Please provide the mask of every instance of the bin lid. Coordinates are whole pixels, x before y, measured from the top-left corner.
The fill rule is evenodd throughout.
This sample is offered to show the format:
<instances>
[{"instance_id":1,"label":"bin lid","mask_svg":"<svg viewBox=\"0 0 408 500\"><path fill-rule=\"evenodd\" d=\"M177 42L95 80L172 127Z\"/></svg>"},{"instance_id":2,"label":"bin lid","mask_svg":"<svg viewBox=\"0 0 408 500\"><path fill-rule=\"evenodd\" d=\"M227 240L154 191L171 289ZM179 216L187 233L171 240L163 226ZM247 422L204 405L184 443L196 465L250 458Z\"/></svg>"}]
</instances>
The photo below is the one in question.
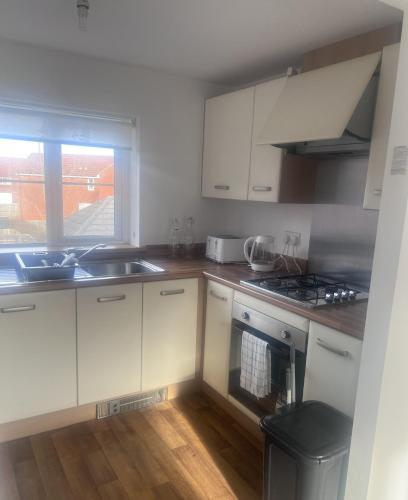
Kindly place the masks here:
<instances>
[{"instance_id":1,"label":"bin lid","mask_svg":"<svg viewBox=\"0 0 408 500\"><path fill-rule=\"evenodd\" d=\"M260 426L264 433L277 445L307 459L318 461L323 461L348 452L351 437L352 419L324 403L316 401L308 401L301 403L293 404L281 409L279 414L263 417L260 422Z\"/></svg>"}]
</instances>

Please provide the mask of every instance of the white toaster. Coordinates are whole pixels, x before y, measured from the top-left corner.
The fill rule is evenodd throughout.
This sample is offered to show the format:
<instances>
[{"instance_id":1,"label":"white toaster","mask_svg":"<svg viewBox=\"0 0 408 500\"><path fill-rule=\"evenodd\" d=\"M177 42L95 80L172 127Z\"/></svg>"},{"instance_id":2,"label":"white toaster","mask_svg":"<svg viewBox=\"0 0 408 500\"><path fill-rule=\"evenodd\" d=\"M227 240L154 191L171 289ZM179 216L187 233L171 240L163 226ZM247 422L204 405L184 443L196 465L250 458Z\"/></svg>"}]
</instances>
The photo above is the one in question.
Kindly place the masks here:
<instances>
[{"instance_id":1,"label":"white toaster","mask_svg":"<svg viewBox=\"0 0 408 500\"><path fill-rule=\"evenodd\" d=\"M206 257L220 263L243 262L245 261L244 248L245 238L237 236L227 235L221 235L219 236L208 236L206 246Z\"/></svg>"}]
</instances>

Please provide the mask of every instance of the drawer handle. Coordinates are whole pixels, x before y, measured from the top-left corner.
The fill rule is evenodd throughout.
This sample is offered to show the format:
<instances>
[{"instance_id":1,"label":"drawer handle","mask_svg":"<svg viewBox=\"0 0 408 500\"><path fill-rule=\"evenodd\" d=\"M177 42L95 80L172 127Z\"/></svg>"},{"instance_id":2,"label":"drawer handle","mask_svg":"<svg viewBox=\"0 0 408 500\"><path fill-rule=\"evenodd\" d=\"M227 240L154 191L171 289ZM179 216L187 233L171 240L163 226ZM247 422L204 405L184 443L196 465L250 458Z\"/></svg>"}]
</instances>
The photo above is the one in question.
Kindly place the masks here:
<instances>
[{"instance_id":1,"label":"drawer handle","mask_svg":"<svg viewBox=\"0 0 408 500\"><path fill-rule=\"evenodd\" d=\"M255 192L270 192L272 191L272 187L270 186L253 186L252 189Z\"/></svg>"},{"instance_id":2,"label":"drawer handle","mask_svg":"<svg viewBox=\"0 0 408 500\"><path fill-rule=\"evenodd\" d=\"M1 311L1 313L14 313L27 311L31 311L36 309L36 306L34 305L28 305L24 306L5 307L0 309Z\"/></svg>"},{"instance_id":3,"label":"drawer handle","mask_svg":"<svg viewBox=\"0 0 408 500\"><path fill-rule=\"evenodd\" d=\"M375 189L374 188L373 193L375 196L379 196L381 195L383 190L380 187L379 189Z\"/></svg>"},{"instance_id":4,"label":"drawer handle","mask_svg":"<svg viewBox=\"0 0 408 500\"><path fill-rule=\"evenodd\" d=\"M164 290L160 292L160 295L162 296L175 295L182 294L186 291L183 289L175 289L173 290Z\"/></svg>"},{"instance_id":5,"label":"drawer handle","mask_svg":"<svg viewBox=\"0 0 408 500\"><path fill-rule=\"evenodd\" d=\"M346 350L342 350L331 345L327 343L323 340L317 337L316 342L320 347L321 347L335 354L343 357L348 358L350 357L350 353Z\"/></svg>"},{"instance_id":6,"label":"drawer handle","mask_svg":"<svg viewBox=\"0 0 408 500\"><path fill-rule=\"evenodd\" d=\"M227 302L227 298L219 295L213 291L211 289L210 291L210 295L215 298L219 300Z\"/></svg>"},{"instance_id":7,"label":"drawer handle","mask_svg":"<svg viewBox=\"0 0 408 500\"><path fill-rule=\"evenodd\" d=\"M126 295L123 294L123 295L114 296L102 297L97 298L97 302L102 303L120 301L122 301L126 299Z\"/></svg>"},{"instance_id":8,"label":"drawer handle","mask_svg":"<svg viewBox=\"0 0 408 500\"><path fill-rule=\"evenodd\" d=\"M228 185L216 185L213 187L217 190L224 190L228 191L230 188L230 186Z\"/></svg>"}]
</instances>

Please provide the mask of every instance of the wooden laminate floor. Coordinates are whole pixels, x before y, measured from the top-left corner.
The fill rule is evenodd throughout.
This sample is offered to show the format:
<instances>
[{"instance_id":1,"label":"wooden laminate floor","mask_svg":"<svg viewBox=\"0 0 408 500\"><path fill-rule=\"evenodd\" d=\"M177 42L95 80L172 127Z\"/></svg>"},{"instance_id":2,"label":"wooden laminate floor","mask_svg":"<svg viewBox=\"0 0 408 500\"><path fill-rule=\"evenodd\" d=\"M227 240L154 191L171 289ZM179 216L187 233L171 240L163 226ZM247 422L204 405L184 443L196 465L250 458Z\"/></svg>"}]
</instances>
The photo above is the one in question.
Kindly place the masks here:
<instances>
[{"instance_id":1,"label":"wooden laminate floor","mask_svg":"<svg viewBox=\"0 0 408 500\"><path fill-rule=\"evenodd\" d=\"M69 500L180 499L257 499L261 498L262 455L254 445L244 429L202 393L167 402L143 411L129 413L98 421L91 421L0 445L0 500Z\"/></svg>"}]
</instances>

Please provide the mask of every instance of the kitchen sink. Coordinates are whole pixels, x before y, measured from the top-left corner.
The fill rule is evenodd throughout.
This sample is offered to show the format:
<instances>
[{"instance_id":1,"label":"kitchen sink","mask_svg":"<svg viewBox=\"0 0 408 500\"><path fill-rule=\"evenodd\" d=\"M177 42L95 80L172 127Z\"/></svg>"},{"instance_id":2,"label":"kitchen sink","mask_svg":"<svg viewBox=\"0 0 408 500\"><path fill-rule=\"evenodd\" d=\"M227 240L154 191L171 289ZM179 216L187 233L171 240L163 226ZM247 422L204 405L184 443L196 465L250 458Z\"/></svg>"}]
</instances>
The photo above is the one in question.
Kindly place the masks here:
<instances>
[{"instance_id":1,"label":"kitchen sink","mask_svg":"<svg viewBox=\"0 0 408 500\"><path fill-rule=\"evenodd\" d=\"M64 252L33 252L31 253L19 253L15 254L17 263L17 270L24 280L28 282L39 281L45 281L67 279L83 279L97 277L110 277L136 275L152 273L164 272L163 269L143 260L127 261L120 260L104 261L86 261L78 263L74 262L68 265L60 266L68 255Z\"/></svg>"},{"instance_id":2,"label":"kitchen sink","mask_svg":"<svg viewBox=\"0 0 408 500\"><path fill-rule=\"evenodd\" d=\"M161 268L142 260L137 260L139 261L125 262L121 261L95 262L84 263L80 266L85 272L94 277L105 277L122 276L142 274L151 273L164 272L164 269Z\"/></svg>"},{"instance_id":3,"label":"kitchen sink","mask_svg":"<svg viewBox=\"0 0 408 500\"><path fill-rule=\"evenodd\" d=\"M17 269L25 281L30 282L69 279L73 279L74 277L77 265L75 264L61 266L67 254L64 252L44 252L40 251L38 252L16 253L15 256L17 264Z\"/></svg>"}]
</instances>

